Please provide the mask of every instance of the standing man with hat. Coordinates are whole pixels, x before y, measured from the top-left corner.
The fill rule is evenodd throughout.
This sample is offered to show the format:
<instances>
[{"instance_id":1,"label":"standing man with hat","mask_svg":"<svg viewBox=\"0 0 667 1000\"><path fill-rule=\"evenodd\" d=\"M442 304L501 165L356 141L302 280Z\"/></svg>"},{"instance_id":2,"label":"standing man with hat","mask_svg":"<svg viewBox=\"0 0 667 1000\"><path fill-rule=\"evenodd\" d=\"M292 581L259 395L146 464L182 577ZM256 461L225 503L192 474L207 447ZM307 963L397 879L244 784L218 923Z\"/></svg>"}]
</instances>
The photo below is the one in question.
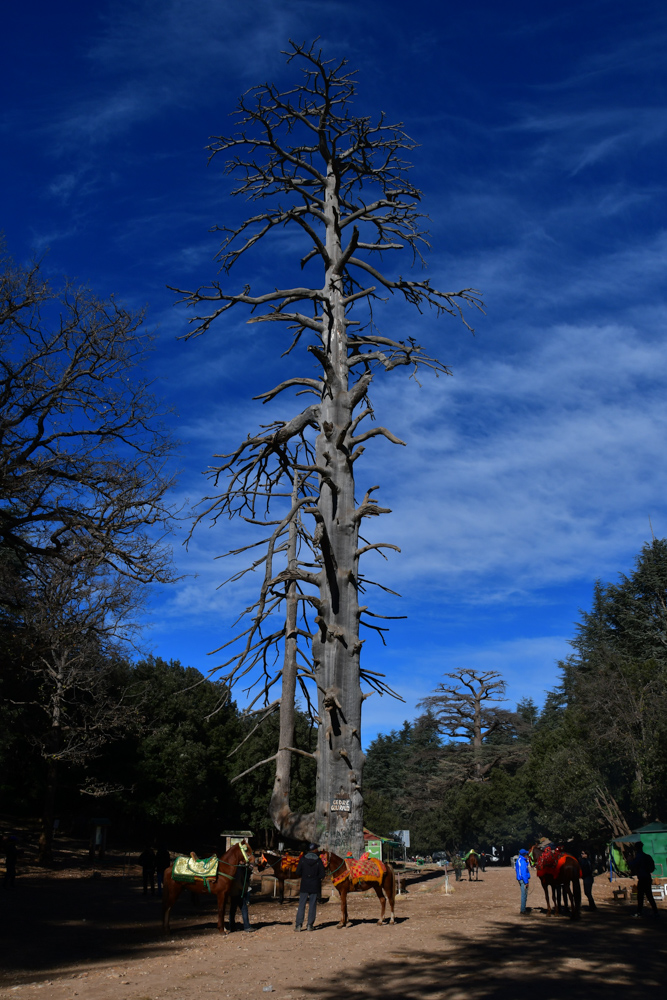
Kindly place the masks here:
<instances>
[{"instance_id":1,"label":"standing man with hat","mask_svg":"<svg viewBox=\"0 0 667 1000\"><path fill-rule=\"evenodd\" d=\"M301 878L299 901L295 924L295 932L301 931L307 901L309 905L307 931L313 931L317 907L317 901L321 891L321 884L326 875L325 869L321 859L317 853L317 845L311 842L307 853L299 859L295 875Z\"/></svg>"},{"instance_id":2,"label":"standing man with hat","mask_svg":"<svg viewBox=\"0 0 667 1000\"><path fill-rule=\"evenodd\" d=\"M528 861L528 851L525 849L521 849L515 863L516 878L519 883L521 891L521 897L520 914L527 914L526 908L528 889L528 885L530 878L530 873Z\"/></svg>"}]
</instances>

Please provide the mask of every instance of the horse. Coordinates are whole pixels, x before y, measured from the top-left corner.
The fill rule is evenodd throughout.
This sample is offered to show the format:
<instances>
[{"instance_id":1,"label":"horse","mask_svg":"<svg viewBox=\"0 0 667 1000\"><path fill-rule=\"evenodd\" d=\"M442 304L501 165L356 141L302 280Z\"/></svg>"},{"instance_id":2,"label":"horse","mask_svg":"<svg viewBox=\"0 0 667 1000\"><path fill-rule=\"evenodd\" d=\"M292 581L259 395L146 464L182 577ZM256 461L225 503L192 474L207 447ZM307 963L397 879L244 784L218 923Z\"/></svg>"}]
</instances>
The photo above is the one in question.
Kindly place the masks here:
<instances>
[{"instance_id":1,"label":"horse","mask_svg":"<svg viewBox=\"0 0 667 1000\"><path fill-rule=\"evenodd\" d=\"M290 879L294 879L297 865L300 856L288 855L282 855L276 851L267 850L259 853L259 859L257 862L257 871L261 872L268 867L272 869L278 884L278 895L280 904L284 904L284 881Z\"/></svg>"},{"instance_id":2,"label":"horse","mask_svg":"<svg viewBox=\"0 0 667 1000\"><path fill-rule=\"evenodd\" d=\"M528 855L531 865L535 867L545 895L548 916L552 916L552 909L549 897L549 888L551 892L554 913L559 913L560 909L554 876L551 872L547 871L540 875L538 863L545 849L533 844Z\"/></svg>"},{"instance_id":3,"label":"horse","mask_svg":"<svg viewBox=\"0 0 667 1000\"><path fill-rule=\"evenodd\" d=\"M374 890L381 904L381 912L377 926L383 925L384 921L386 902L389 901L391 914L389 923L393 925L395 921L394 911L395 897L394 871L391 865L385 862L381 883L370 880L361 880L354 884L349 872L344 878L340 878L342 872L346 870L346 861L333 853L327 852L328 867L334 884L340 895L341 907L341 920L337 927L344 928L347 924L348 917L347 908L347 893L352 892L362 892L370 889Z\"/></svg>"},{"instance_id":4,"label":"horse","mask_svg":"<svg viewBox=\"0 0 667 1000\"><path fill-rule=\"evenodd\" d=\"M224 916L227 898L241 896L249 878L252 868L250 848L246 840L234 845L223 855L219 858L218 871L215 879L197 879L194 883L177 881L173 879L171 866L165 870L163 883L162 906L162 928L164 933L168 933L170 928L170 912L177 898L186 889L192 893L204 894L209 892L217 897L218 912L217 927L222 934L228 934L224 927ZM230 932L235 930L234 924L230 919Z\"/></svg>"},{"instance_id":5,"label":"horse","mask_svg":"<svg viewBox=\"0 0 667 1000\"><path fill-rule=\"evenodd\" d=\"M475 872L475 880L478 881L479 867L479 863L477 855L473 852L468 855L465 860L465 864L469 877L470 882L472 879L472 873Z\"/></svg>"},{"instance_id":6,"label":"horse","mask_svg":"<svg viewBox=\"0 0 667 1000\"><path fill-rule=\"evenodd\" d=\"M540 874L540 860L546 848L535 845L530 849L529 858L535 867L543 888L547 905L547 915L551 917L552 911L549 899L549 888L551 888L553 907L556 913L560 915L561 911L561 892L564 902L563 909L568 911L568 902L571 919L579 919L581 910L581 904L580 867L577 859L567 854L560 854L554 871L545 870Z\"/></svg>"}]
</instances>

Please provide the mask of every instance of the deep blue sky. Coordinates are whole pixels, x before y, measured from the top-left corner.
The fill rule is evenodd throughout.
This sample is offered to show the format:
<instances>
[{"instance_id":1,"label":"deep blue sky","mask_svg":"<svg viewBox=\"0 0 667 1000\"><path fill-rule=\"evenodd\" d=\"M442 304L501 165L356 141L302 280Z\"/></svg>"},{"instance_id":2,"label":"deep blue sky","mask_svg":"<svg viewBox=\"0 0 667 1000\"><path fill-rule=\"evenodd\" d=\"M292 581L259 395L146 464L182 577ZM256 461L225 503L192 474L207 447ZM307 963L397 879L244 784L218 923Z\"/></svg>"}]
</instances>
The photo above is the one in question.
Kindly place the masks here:
<instances>
[{"instance_id":1,"label":"deep blue sky","mask_svg":"<svg viewBox=\"0 0 667 1000\"><path fill-rule=\"evenodd\" d=\"M386 333L413 333L454 368L454 379L426 379L421 390L396 371L373 394L379 418L409 443L409 449L370 446L358 468L360 486L382 483L381 500L393 510L377 534L403 548L376 572L405 598L375 602L375 610L410 616L393 627L387 651L367 642L366 665L386 672L408 706L373 697L365 702L365 740L402 722L448 669L465 666L502 670L512 702L527 694L539 701L554 682L580 607L588 605L593 581L626 571L651 530L667 536L665 276L666 248L665 173L667 14L659 2L468 2L316 2L189 0L26 2L4 10L3 99L0 113L2 220L9 250L21 261L48 248L47 266L137 307L148 304L149 322L160 329L151 365L181 444L181 494L195 501L206 489L201 472L217 453L268 416L250 397L275 383L282 334L245 326L241 315L196 342L177 341L187 321L166 284L188 287L214 278L216 239L209 226L240 218L246 206L230 201L221 161L205 166L207 136L228 131L237 96L255 82L294 80L280 53L289 38L320 38L327 54L346 57L359 72L358 112L401 120L420 145L411 158L431 224L430 277L439 288L478 287L488 305L473 337L454 321L388 307L381 318ZM216 590L231 570L213 557L238 543L241 529L226 523L198 533L188 553L174 544L183 582L155 594L152 632L146 638L155 653L206 669L237 611L252 595L248 586ZM272 262L259 254L232 282L272 283ZM280 265L289 274L289 245Z\"/></svg>"}]
</instances>

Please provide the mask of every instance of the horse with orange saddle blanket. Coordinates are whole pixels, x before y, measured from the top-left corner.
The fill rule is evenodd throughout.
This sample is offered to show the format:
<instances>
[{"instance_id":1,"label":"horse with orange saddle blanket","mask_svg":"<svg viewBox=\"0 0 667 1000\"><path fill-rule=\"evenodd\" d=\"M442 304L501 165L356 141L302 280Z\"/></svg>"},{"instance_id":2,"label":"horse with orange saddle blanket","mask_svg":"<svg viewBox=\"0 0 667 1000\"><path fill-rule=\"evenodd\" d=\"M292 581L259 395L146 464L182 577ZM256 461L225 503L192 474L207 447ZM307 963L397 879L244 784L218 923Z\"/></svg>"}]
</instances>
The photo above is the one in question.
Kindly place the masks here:
<instances>
[{"instance_id":1,"label":"horse with orange saddle blanket","mask_svg":"<svg viewBox=\"0 0 667 1000\"><path fill-rule=\"evenodd\" d=\"M295 879L297 866L303 854L281 853L270 850L259 852L256 867L258 872L263 872L268 866L272 869L278 885L278 895L280 904L284 904L284 880ZM327 866L327 855L321 851L320 856L326 870Z\"/></svg>"},{"instance_id":2,"label":"horse with orange saddle blanket","mask_svg":"<svg viewBox=\"0 0 667 1000\"><path fill-rule=\"evenodd\" d=\"M389 864L365 855L359 860L349 856L344 859L331 852L327 852L328 869L334 885L339 892L341 904L341 920L337 928L344 928L348 922L347 898L348 892L362 892L373 888L382 905L378 926L384 923L386 902L389 901L391 914L389 924L394 924L395 885L393 868Z\"/></svg>"},{"instance_id":3,"label":"horse with orange saddle blanket","mask_svg":"<svg viewBox=\"0 0 667 1000\"><path fill-rule=\"evenodd\" d=\"M547 915L552 913L549 898L549 888L551 888L554 911L560 915L561 908L558 896L558 889L562 892L566 908L569 901L570 919L579 919L581 909L581 888L579 880L582 876L579 861L573 856L550 844L535 845L530 849L529 856L530 861L535 867L543 888L547 905Z\"/></svg>"}]
</instances>

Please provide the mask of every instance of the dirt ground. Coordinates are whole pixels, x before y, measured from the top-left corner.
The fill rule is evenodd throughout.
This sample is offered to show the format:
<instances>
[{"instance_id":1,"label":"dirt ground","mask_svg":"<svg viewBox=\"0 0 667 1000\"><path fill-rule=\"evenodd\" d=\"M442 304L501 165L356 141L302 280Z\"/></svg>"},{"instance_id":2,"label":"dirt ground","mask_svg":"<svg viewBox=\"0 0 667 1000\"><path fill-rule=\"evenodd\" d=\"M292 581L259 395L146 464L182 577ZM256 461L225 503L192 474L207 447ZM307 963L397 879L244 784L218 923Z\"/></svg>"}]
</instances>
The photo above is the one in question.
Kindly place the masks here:
<instances>
[{"instance_id":1,"label":"dirt ground","mask_svg":"<svg viewBox=\"0 0 667 1000\"><path fill-rule=\"evenodd\" d=\"M0 891L0 996L50 1000L200 1000L205 997L246 1000L273 994L277 1000L349 1000L361 996L379 1000L535 1000L658 997L665 987L667 912L663 904L658 921L631 918L632 906L612 901L609 882L599 876L594 892L600 907L592 914L584 907L580 922L545 916L540 886L533 877L529 899L530 915L519 917L519 890L512 869L493 869L480 876L479 882L451 882L452 894L445 894L442 875L418 882L396 900L396 926L377 927L378 901L357 895L349 897L350 929L336 929L340 911L337 896L319 907L316 932L294 934L295 900L280 906L269 898L253 902L250 911L255 934L237 933L224 937L216 931L214 900L201 897L197 908L184 896L173 907L171 935L165 940L159 931L160 903L157 897L144 896L137 877L111 871L96 879L81 871L61 872L57 878L23 874L14 891Z\"/></svg>"}]
</instances>

